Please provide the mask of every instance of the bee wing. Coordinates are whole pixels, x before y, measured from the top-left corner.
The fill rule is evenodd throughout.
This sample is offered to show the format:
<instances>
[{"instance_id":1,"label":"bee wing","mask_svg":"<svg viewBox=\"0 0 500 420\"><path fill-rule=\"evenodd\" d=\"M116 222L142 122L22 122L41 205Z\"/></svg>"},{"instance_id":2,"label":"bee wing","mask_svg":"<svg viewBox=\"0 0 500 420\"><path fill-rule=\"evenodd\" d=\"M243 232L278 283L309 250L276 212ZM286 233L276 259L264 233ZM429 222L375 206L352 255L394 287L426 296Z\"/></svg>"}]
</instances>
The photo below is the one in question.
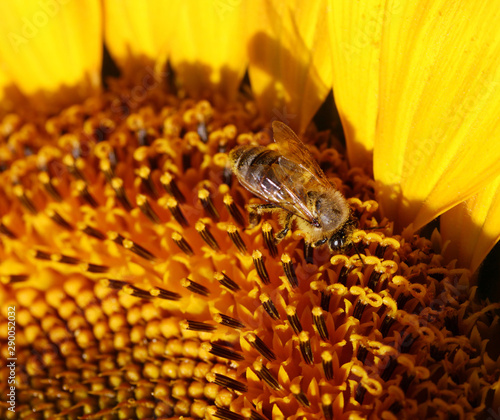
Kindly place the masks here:
<instances>
[{"instance_id":1,"label":"bee wing","mask_svg":"<svg viewBox=\"0 0 500 420\"><path fill-rule=\"evenodd\" d=\"M273 131L273 136L275 141L284 150L280 150L286 157L299 165L317 179L315 180L330 189L332 186L317 162L308 150L306 146L287 125L279 121L273 121L272 125Z\"/></svg>"},{"instance_id":2,"label":"bee wing","mask_svg":"<svg viewBox=\"0 0 500 420\"><path fill-rule=\"evenodd\" d=\"M247 189L264 200L277 206L301 218L313 222L314 216L307 206L307 191L305 185L294 183L291 177L291 170L297 171L297 164L284 156L280 156L276 161L266 167L265 172L252 171L248 173L247 177L238 177L241 184Z\"/></svg>"},{"instance_id":3,"label":"bee wing","mask_svg":"<svg viewBox=\"0 0 500 420\"><path fill-rule=\"evenodd\" d=\"M314 218L313 214L307 206L307 190L306 185L295 183L292 180L289 168L290 164L290 160L283 155L276 164L272 165L280 186L280 192L278 195L280 201L276 203L284 209L297 216L310 222L312 222Z\"/></svg>"}]
</instances>

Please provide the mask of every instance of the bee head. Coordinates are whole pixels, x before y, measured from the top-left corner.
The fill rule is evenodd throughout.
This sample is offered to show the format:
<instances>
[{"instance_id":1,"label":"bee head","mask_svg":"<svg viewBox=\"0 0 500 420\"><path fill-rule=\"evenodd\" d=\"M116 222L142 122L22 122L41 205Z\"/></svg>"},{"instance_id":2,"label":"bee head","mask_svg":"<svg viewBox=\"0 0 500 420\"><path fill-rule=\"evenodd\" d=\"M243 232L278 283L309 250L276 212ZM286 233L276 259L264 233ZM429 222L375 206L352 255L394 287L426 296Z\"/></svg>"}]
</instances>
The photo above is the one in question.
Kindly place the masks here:
<instances>
[{"instance_id":1,"label":"bee head","mask_svg":"<svg viewBox=\"0 0 500 420\"><path fill-rule=\"evenodd\" d=\"M351 215L346 222L337 230L334 232L328 241L329 248L333 251L343 251L347 249L352 243L352 237L353 233L356 229L357 220Z\"/></svg>"}]
</instances>

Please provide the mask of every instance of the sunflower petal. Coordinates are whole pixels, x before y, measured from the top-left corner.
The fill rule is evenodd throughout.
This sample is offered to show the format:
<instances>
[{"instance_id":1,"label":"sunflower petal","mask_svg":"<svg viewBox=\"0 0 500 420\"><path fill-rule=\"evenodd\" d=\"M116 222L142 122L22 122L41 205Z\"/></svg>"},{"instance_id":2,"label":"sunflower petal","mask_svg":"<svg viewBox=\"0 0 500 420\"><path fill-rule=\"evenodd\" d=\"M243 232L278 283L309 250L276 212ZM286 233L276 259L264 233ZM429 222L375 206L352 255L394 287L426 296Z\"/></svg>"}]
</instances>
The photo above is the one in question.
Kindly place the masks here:
<instances>
[{"instance_id":1,"label":"sunflower petal","mask_svg":"<svg viewBox=\"0 0 500 420\"><path fill-rule=\"evenodd\" d=\"M455 4L442 0L433 2L402 3L394 13L385 17L381 41L381 57L379 75L381 82L378 94L379 112L375 134L374 167L375 178L382 186L380 196L382 208L387 216L396 220L400 228L412 223L418 229L443 212L472 195L500 170L500 124L496 110L500 107L500 29L496 23L500 18L500 10L477 3Z\"/></svg>"},{"instance_id":2,"label":"sunflower petal","mask_svg":"<svg viewBox=\"0 0 500 420\"><path fill-rule=\"evenodd\" d=\"M2 19L2 29L0 33L0 53L3 62L2 69L4 81L1 96L12 99L11 92L17 90L29 98L30 105L40 109L52 110L83 99L98 88L100 83L101 49L101 13L99 0L86 0L79 2L68 2L27 0L22 2L0 2L0 12Z\"/></svg>"},{"instance_id":3,"label":"sunflower petal","mask_svg":"<svg viewBox=\"0 0 500 420\"><path fill-rule=\"evenodd\" d=\"M174 37L174 25L179 15L180 1L158 1L138 2L131 0L120 1L116 0L104 0L104 6L105 19L104 24L105 40L110 53L122 71L133 73L140 66L154 65L158 60L161 64L165 64L168 52L168 45Z\"/></svg>"},{"instance_id":4,"label":"sunflower petal","mask_svg":"<svg viewBox=\"0 0 500 420\"><path fill-rule=\"evenodd\" d=\"M231 100L235 98L247 64L244 47L245 35L246 8L237 1L225 0L212 1L208 0L202 0L195 2L184 2L179 12L178 19L175 24L178 29L170 45L170 58L172 66L176 72L177 79L181 85L192 96L197 97L215 89Z\"/></svg>"},{"instance_id":5,"label":"sunflower petal","mask_svg":"<svg viewBox=\"0 0 500 420\"><path fill-rule=\"evenodd\" d=\"M250 59L249 72L250 79L259 107L265 118L282 120L300 132L304 131L313 116L329 92L331 85L331 66L328 40L324 35L327 28L326 1L311 2L306 5L297 0L290 2L271 1L263 3L260 8L254 6L249 12L249 21L255 29L248 41L248 54Z\"/></svg>"},{"instance_id":6,"label":"sunflower petal","mask_svg":"<svg viewBox=\"0 0 500 420\"><path fill-rule=\"evenodd\" d=\"M489 185L473 196L444 213L441 217L441 232L444 240L451 240L446 249L446 254L451 257L458 257L461 266L468 266L473 272L477 269L482 261L500 238L500 197L498 193L500 186L500 177L496 177Z\"/></svg>"},{"instance_id":7,"label":"sunflower petal","mask_svg":"<svg viewBox=\"0 0 500 420\"><path fill-rule=\"evenodd\" d=\"M350 163L355 166L370 166L372 157L379 108L380 52L383 25L387 16L392 16L396 11L396 6L391 2L369 1L358 2L331 0L329 16L329 35L333 47L332 51L333 65L333 87L335 99L346 137L348 156Z\"/></svg>"}]
</instances>

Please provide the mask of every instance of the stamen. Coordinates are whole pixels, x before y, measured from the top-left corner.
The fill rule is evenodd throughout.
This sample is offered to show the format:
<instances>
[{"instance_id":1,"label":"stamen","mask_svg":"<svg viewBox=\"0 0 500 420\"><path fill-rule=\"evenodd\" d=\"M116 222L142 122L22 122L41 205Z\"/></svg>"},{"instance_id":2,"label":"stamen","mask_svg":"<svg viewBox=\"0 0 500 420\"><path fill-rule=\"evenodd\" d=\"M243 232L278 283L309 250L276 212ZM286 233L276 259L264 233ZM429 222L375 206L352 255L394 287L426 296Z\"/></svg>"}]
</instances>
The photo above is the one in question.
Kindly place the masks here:
<instances>
[{"instance_id":1,"label":"stamen","mask_svg":"<svg viewBox=\"0 0 500 420\"><path fill-rule=\"evenodd\" d=\"M57 190L52 183L52 182L48 173L44 171L39 173L38 178L39 180L42 184L47 192L55 201L60 202L62 201L62 198L60 194Z\"/></svg>"},{"instance_id":2,"label":"stamen","mask_svg":"<svg viewBox=\"0 0 500 420\"><path fill-rule=\"evenodd\" d=\"M191 320L184 320L186 321L181 321L181 327L188 330L202 332L210 332L214 331L218 327L203 322Z\"/></svg>"},{"instance_id":3,"label":"stamen","mask_svg":"<svg viewBox=\"0 0 500 420\"><path fill-rule=\"evenodd\" d=\"M194 253L191 247L181 234L177 232L173 232L171 236L173 240L182 252L183 251L186 255L190 256L194 256Z\"/></svg>"},{"instance_id":4,"label":"stamen","mask_svg":"<svg viewBox=\"0 0 500 420\"><path fill-rule=\"evenodd\" d=\"M395 356L390 356L385 368L380 376L384 381L388 381L391 377L398 364Z\"/></svg>"},{"instance_id":5,"label":"stamen","mask_svg":"<svg viewBox=\"0 0 500 420\"><path fill-rule=\"evenodd\" d=\"M242 214L239 209L234 202L233 198L228 194L226 194L223 199L223 201L225 205L228 212L236 223L242 227L246 226L245 225L245 220Z\"/></svg>"},{"instance_id":6,"label":"stamen","mask_svg":"<svg viewBox=\"0 0 500 420\"><path fill-rule=\"evenodd\" d=\"M219 344L215 343L203 343L201 346L203 350L207 351L215 356L235 361L240 361L244 360L244 356L239 353L225 347Z\"/></svg>"},{"instance_id":7,"label":"stamen","mask_svg":"<svg viewBox=\"0 0 500 420\"><path fill-rule=\"evenodd\" d=\"M207 189L203 188L198 191L198 197L207 215L215 222L217 222L220 218L219 214L211 198L210 193Z\"/></svg>"},{"instance_id":8,"label":"stamen","mask_svg":"<svg viewBox=\"0 0 500 420\"><path fill-rule=\"evenodd\" d=\"M263 257L262 253L258 250L254 250L252 254L253 261L258 274L260 278L263 282L265 284L270 284L270 280L266 269L264 264Z\"/></svg>"},{"instance_id":9,"label":"stamen","mask_svg":"<svg viewBox=\"0 0 500 420\"><path fill-rule=\"evenodd\" d=\"M226 388L231 389L243 393L248 391L247 385L243 383L228 376L217 373L210 372L206 375L206 379L210 382Z\"/></svg>"},{"instance_id":10,"label":"stamen","mask_svg":"<svg viewBox=\"0 0 500 420\"><path fill-rule=\"evenodd\" d=\"M155 257L152 253L136 243L128 239L126 239L122 237L123 238L121 242L122 246L126 249L130 250L131 251L140 257L145 259L149 261L152 261L156 260L156 255Z\"/></svg>"},{"instance_id":11,"label":"stamen","mask_svg":"<svg viewBox=\"0 0 500 420\"><path fill-rule=\"evenodd\" d=\"M284 272L292 288L294 288L298 287L298 280L289 254L285 253L283 253L281 257L282 267L283 265Z\"/></svg>"},{"instance_id":12,"label":"stamen","mask_svg":"<svg viewBox=\"0 0 500 420\"><path fill-rule=\"evenodd\" d=\"M142 166L135 172L141 179L141 184L145 193L153 199L155 200L158 199L158 193L151 177L151 169L146 166Z\"/></svg>"},{"instance_id":13,"label":"stamen","mask_svg":"<svg viewBox=\"0 0 500 420\"><path fill-rule=\"evenodd\" d=\"M299 333L299 345L302 356L305 362L305 363L313 365L312 364L314 363L314 359L312 351L311 343L309 337L309 333L305 331L303 331Z\"/></svg>"},{"instance_id":14,"label":"stamen","mask_svg":"<svg viewBox=\"0 0 500 420\"><path fill-rule=\"evenodd\" d=\"M166 172L160 177L160 181L166 192L172 197L180 203L185 203L185 197L179 189L173 177L170 173Z\"/></svg>"},{"instance_id":15,"label":"stamen","mask_svg":"<svg viewBox=\"0 0 500 420\"><path fill-rule=\"evenodd\" d=\"M38 211L32 201L25 193L23 186L19 184L18 184L13 187L13 191L16 196L25 209L29 211L30 213L34 215L38 213Z\"/></svg>"},{"instance_id":16,"label":"stamen","mask_svg":"<svg viewBox=\"0 0 500 420\"><path fill-rule=\"evenodd\" d=\"M167 207L171 213L174 218L181 226L188 227L189 225L180 208L177 201L173 198L168 198L166 203Z\"/></svg>"},{"instance_id":17,"label":"stamen","mask_svg":"<svg viewBox=\"0 0 500 420\"><path fill-rule=\"evenodd\" d=\"M81 260L77 258L61 254L59 254L53 253L55 254L51 254L50 259L55 262L71 265L75 265L81 263Z\"/></svg>"},{"instance_id":18,"label":"stamen","mask_svg":"<svg viewBox=\"0 0 500 420\"><path fill-rule=\"evenodd\" d=\"M321 355L322 361L322 365L325 376L326 379L329 380L333 379L333 366L332 361L333 359L331 353L327 351L323 351Z\"/></svg>"},{"instance_id":19,"label":"stamen","mask_svg":"<svg viewBox=\"0 0 500 420\"><path fill-rule=\"evenodd\" d=\"M329 334L327 329L325 320L321 307L316 306L312 309L313 319L314 324L316 327L318 331L321 338L325 341L329 340Z\"/></svg>"},{"instance_id":20,"label":"stamen","mask_svg":"<svg viewBox=\"0 0 500 420\"><path fill-rule=\"evenodd\" d=\"M381 325L379 330L384 338L386 337L391 327L395 321L395 318L391 317L393 316L386 315Z\"/></svg>"},{"instance_id":21,"label":"stamen","mask_svg":"<svg viewBox=\"0 0 500 420\"><path fill-rule=\"evenodd\" d=\"M347 277L353 268L354 266L347 267L346 265L342 266L342 267L338 277L338 283L342 284L342 285L346 286Z\"/></svg>"},{"instance_id":22,"label":"stamen","mask_svg":"<svg viewBox=\"0 0 500 420\"><path fill-rule=\"evenodd\" d=\"M123 207L126 211L130 211L134 208L133 207L126 193L126 191L124 187L123 186L123 180L120 178L116 177L111 180L110 184L113 189L118 200Z\"/></svg>"},{"instance_id":23,"label":"stamen","mask_svg":"<svg viewBox=\"0 0 500 420\"><path fill-rule=\"evenodd\" d=\"M299 319L296 312L296 307L295 307L291 305L287 306L285 310L287 314L287 318L292 328L296 334L298 334L303 330Z\"/></svg>"},{"instance_id":24,"label":"stamen","mask_svg":"<svg viewBox=\"0 0 500 420\"><path fill-rule=\"evenodd\" d=\"M202 285L187 278L185 278L180 281L181 285L190 291L197 294L207 297L211 294L210 293L209 289Z\"/></svg>"},{"instance_id":25,"label":"stamen","mask_svg":"<svg viewBox=\"0 0 500 420\"><path fill-rule=\"evenodd\" d=\"M84 160L79 159L75 160L70 154L68 154L63 157L63 162L66 167L68 171L76 180L80 180L86 183L86 180L83 174L78 166L80 166L83 161Z\"/></svg>"},{"instance_id":26,"label":"stamen","mask_svg":"<svg viewBox=\"0 0 500 420\"><path fill-rule=\"evenodd\" d=\"M94 208L98 208L98 204L97 202L93 197L88 190L88 187L85 181L81 180L77 180L76 182L75 180L75 188L79 195L81 199L89 205Z\"/></svg>"},{"instance_id":27,"label":"stamen","mask_svg":"<svg viewBox=\"0 0 500 420\"><path fill-rule=\"evenodd\" d=\"M233 292L236 292L240 290L240 288L238 284L228 277L225 273L215 272L214 275L215 280L217 280L221 285L225 287L229 290Z\"/></svg>"},{"instance_id":28,"label":"stamen","mask_svg":"<svg viewBox=\"0 0 500 420\"><path fill-rule=\"evenodd\" d=\"M139 288L133 285L128 284L121 289L123 292L132 296L143 299L150 299L152 298L151 294L147 291Z\"/></svg>"},{"instance_id":29,"label":"stamen","mask_svg":"<svg viewBox=\"0 0 500 420\"><path fill-rule=\"evenodd\" d=\"M246 246L241 237L235 225L229 225L227 228L227 232L230 238L238 250L241 254L245 255L247 254L247 250Z\"/></svg>"},{"instance_id":30,"label":"stamen","mask_svg":"<svg viewBox=\"0 0 500 420\"><path fill-rule=\"evenodd\" d=\"M136 198L136 203L144 215L154 224L159 224L161 221L159 217L153 209L147 200L146 196L141 194L138 194Z\"/></svg>"},{"instance_id":31,"label":"stamen","mask_svg":"<svg viewBox=\"0 0 500 420\"><path fill-rule=\"evenodd\" d=\"M366 389L361 383L358 383L358 385L355 394L355 401L356 401L360 404L364 403L363 402L363 400L367 390Z\"/></svg>"},{"instance_id":32,"label":"stamen","mask_svg":"<svg viewBox=\"0 0 500 420\"><path fill-rule=\"evenodd\" d=\"M272 226L269 222L265 221L262 225L262 228L261 228L264 239L264 244L265 246L268 250L272 258L275 258L278 254L276 243L274 238L274 234Z\"/></svg>"},{"instance_id":33,"label":"stamen","mask_svg":"<svg viewBox=\"0 0 500 420\"><path fill-rule=\"evenodd\" d=\"M107 238L112 241L122 246L125 239L122 235L116 232L112 231L108 231L107 234Z\"/></svg>"},{"instance_id":34,"label":"stamen","mask_svg":"<svg viewBox=\"0 0 500 420\"><path fill-rule=\"evenodd\" d=\"M195 224L195 228L207 245L209 245L213 250L217 251L221 250L216 240L211 233L208 228L207 225L200 220Z\"/></svg>"},{"instance_id":35,"label":"stamen","mask_svg":"<svg viewBox=\"0 0 500 420\"><path fill-rule=\"evenodd\" d=\"M321 290L320 295L321 293L321 298L320 305L323 310L327 312L329 311L330 302L331 298L331 294L329 290L327 289L323 289L325 290Z\"/></svg>"},{"instance_id":36,"label":"stamen","mask_svg":"<svg viewBox=\"0 0 500 420\"><path fill-rule=\"evenodd\" d=\"M2 234L6 236L11 239L15 239L18 237L2 222L0 222L0 234Z\"/></svg>"},{"instance_id":37,"label":"stamen","mask_svg":"<svg viewBox=\"0 0 500 420\"><path fill-rule=\"evenodd\" d=\"M100 280L100 282L104 287L108 287L112 289L119 290L121 290L124 286L128 285L128 283L124 281L120 280L117 280L105 278Z\"/></svg>"},{"instance_id":38,"label":"stamen","mask_svg":"<svg viewBox=\"0 0 500 420\"><path fill-rule=\"evenodd\" d=\"M268 420L268 419L257 412L251 409L249 415L245 415L245 417L249 420ZM243 409L242 411L246 413L245 411L248 409Z\"/></svg>"},{"instance_id":39,"label":"stamen","mask_svg":"<svg viewBox=\"0 0 500 420\"><path fill-rule=\"evenodd\" d=\"M253 365L254 370L258 377L266 383L271 389L276 390L282 390L282 386L279 383L276 377L272 374L270 370L260 362L254 362Z\"/></svg>"},{"instance_id":40,"label":"stamen","mask_svg":"<svg viewBox=\"0 0 500 420\"><path fill-rule=\"evenodd\" d=\"M280 316L275 306L270 297L267 293L262 293L259 297L262 304L265 310L269 315L272 319L276 320L280 319Z\"/></svg>"},{"instance_id":41,"label":"stamen","mask_svg":"<svg viewBox=\"0 0 500 420\"><path fill-rule=\"evenodd\" d=\"M306 395L302 390L298 384L293 384L290 386L290 390L299 403L305 407L309 407L310 403Z\"/></svg>"},{"instance_id":42,"label":"stamen","mask_svg":"<svg viewBox=\"0 0 500 420\"><path fill-rule=\"evenodd\" d=\"M400 293L396 301L396 302L398 309L403 309L404 307L411 297L411 295L407 295L404 293Z\"/></svg>"},{"instance_id":43,"label":"stamen","mask_svg":"<svg viewBox=\"0 0 500 420\"><path fill-rule=\"evenodd\" d=\"M73 230L73 226L72 226L58 213L54 210L48 207L45 211L46 215L57 224L63 228L67 230L71 231Z\"/></svg>"},{"instance_id":44,"label":"stamen","mask_svg":"<svg viewBox=\"0 0 500 420\"><path fill-rule=\"evenodd\" d=\"M353 317L359 320L360 320L367 305L360 300L359 299L355 306L353 312Z\"/></svg>"},{"instance_id":45,"label":"stamen","mask_svg":"<svg viewBox=\"0 0 500 420\"><path fill-rule=\"evenodd\" d=\"M225 420L245 420L247 419L243 416L239 414L233 412L228 409L221 407L217 407L214 413L210 412L213 410L209 410L210 414L215 417Z\"/></svg>"},{"instance_id":46,"label":"stamen","mask_svg":"<svg viewBox=\"0 0 500 420\"><path fill-rule=\"evenodd\" d=\"M234 318L224 314L220 313L217 313L213 315L213 317L214 321L222 325L227 326L231 328L238 329L242 329L246 327L242 322Z\"/></svg>"},{"instance_id":47,"label":"stamen","mask_svg":"<svg viewBox=\"0 0 500 420\"><path fill-rule=\"evenodd\" d=\"M29 275L23 274L20 274L16 275L8 275L0 276L0 283L7 284L19 283L25 281L29 278Z\"/></svg>"},{"instance_id":48,"label":"stamen","mask_svg":"<svg viewBox=\"0 0 500 420\"><path fill-rule=\"evenodd\" d=\"M358 360L362 363L364 363L367 355L368 354L368 350L363 344L359 344L359 347L358 347L356 356Z\"/></svg>"},{"instance_id":49,"label":"stamen","mask_svg":"<svg viewBox=\"0 0 500 420\"><path fill-rule=\"evenodd\" d=\"M376 288L378 284L380 278L383 273L384 272L378 272L377 270L373 269L372 274L371 272L367 286L367 287L374 291L375 291Z\"/></svg>"},{"instance_id":50,"label":"stamen","mask_svg":"<svg viewBox=\"0 0 500 420\"><path fill-rule=\"evenodd\" d=\"M249 332L244 337L252 347L253 347L263 356L270 361L272 361L276 359L276 357L272 350L259 338L256 334Z\"/></svg>"},{"instance_id":51,"label":"stamen","mask_svg":"<svg viewBox=\"0 0 500 420\"><path fill-rule=\"evenodd\" d=\"M101 152L104 154L101 156L99 156L100 154L97 149L97 145L95 151L95 152L98 157L100 157L99 168L104 175L108 183L112 183L111 182L114 176L114 172L109 157L109 155L105 155L106 152Z\"/></svg>"},{"instance_id":52,"label":"stamen","mask_svg":"<svg viewBox=\"0 0 500 420\"><path fill-rule=\"evenodd\" d=\"M81 263L82 271L85 271L91 273L104 273L109 271L109 267L107 266L90 263Z\"/></svg>"},{"instance_id":53,"label":"stamen","mask_svg":"<svg viewBox=\"0 0 500 420\"><path fill-rule=\"evenodd\" d=\"M106 235L94 228L82 222L78 222L77 225L77 229L88 235L100 240L104 240L106 239Z\"/></svg>"},{"instance_id":54,"label":"stamen","mask_svg":"<svg viewBox=\"0 0 500 420\"><path fill-rule=\"evenodd\" d=\"M404 393L406 393L407 392L409 387L415 378L415 375L411 374L405 371L400 382L399 386Z\"/></svg>"},{"instance_id":55,"label":"stamen","mask_svg":"<svg viewBox=\"0 0 500 420\"><path fill-rule=\"evenodd\" d=\"M333 396L330 394L323 394L321 398L322 411L326 420L333 420Z\"/></svg>"},{"instance_id":56,"label":"stamen","mask_svg":"<svg viewBox=\"0 0 500 420\"><path fill-rule=\"evenodd\" d=\"M157 287L150 290L149 292L152 297L156 297L161 299L168 300L177 301L181 299L181 295L177 293L162 289Z\"/></svg>"},{"instance_id":57,"label":"stamen","mask_svg":"<svg viewBox=\"0 0 500 420\"><path fill-rule=\"evenodd\" d=\"M50 261L51 259L51 255L48 253L44 252L40 250L36 250L35 252L34 250L34 258L42 260L45 260Z\"/></svg>"},{"instance_id":58,"label":"stamen","mask_svg":"<svg viewBox=\"0 0 500 420\"><path fill-rule=\"evenodd\" d=\"M304 239L303 250L304 254L304 258L307 264L314 264L314 249L308 241L307 243Z\"/></svg>"}]
</instances>

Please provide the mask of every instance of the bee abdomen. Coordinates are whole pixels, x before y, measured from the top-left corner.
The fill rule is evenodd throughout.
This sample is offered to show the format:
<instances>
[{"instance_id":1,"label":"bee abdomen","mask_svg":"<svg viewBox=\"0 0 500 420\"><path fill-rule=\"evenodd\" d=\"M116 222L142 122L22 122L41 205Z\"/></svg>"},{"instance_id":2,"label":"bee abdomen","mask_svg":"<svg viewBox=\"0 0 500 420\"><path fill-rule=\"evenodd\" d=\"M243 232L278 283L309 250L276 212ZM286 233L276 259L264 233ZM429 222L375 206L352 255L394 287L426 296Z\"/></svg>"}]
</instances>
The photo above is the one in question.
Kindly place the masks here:
<instances>
[{"instance_id":1,"label":"bee abdomen","mask_svg":"<svg viewBox=\"0 0 500 420\"><path fill-rule=\"evenodd\" d=\"M280 156L277 152L262 146L256 146L244 145L246 146L241 146L232 150L230 154L230 158L235 174L248 180L249 174L256 178L261 178L263 174L259 174L279 159Z\"/></svg>"}]
</instances>

